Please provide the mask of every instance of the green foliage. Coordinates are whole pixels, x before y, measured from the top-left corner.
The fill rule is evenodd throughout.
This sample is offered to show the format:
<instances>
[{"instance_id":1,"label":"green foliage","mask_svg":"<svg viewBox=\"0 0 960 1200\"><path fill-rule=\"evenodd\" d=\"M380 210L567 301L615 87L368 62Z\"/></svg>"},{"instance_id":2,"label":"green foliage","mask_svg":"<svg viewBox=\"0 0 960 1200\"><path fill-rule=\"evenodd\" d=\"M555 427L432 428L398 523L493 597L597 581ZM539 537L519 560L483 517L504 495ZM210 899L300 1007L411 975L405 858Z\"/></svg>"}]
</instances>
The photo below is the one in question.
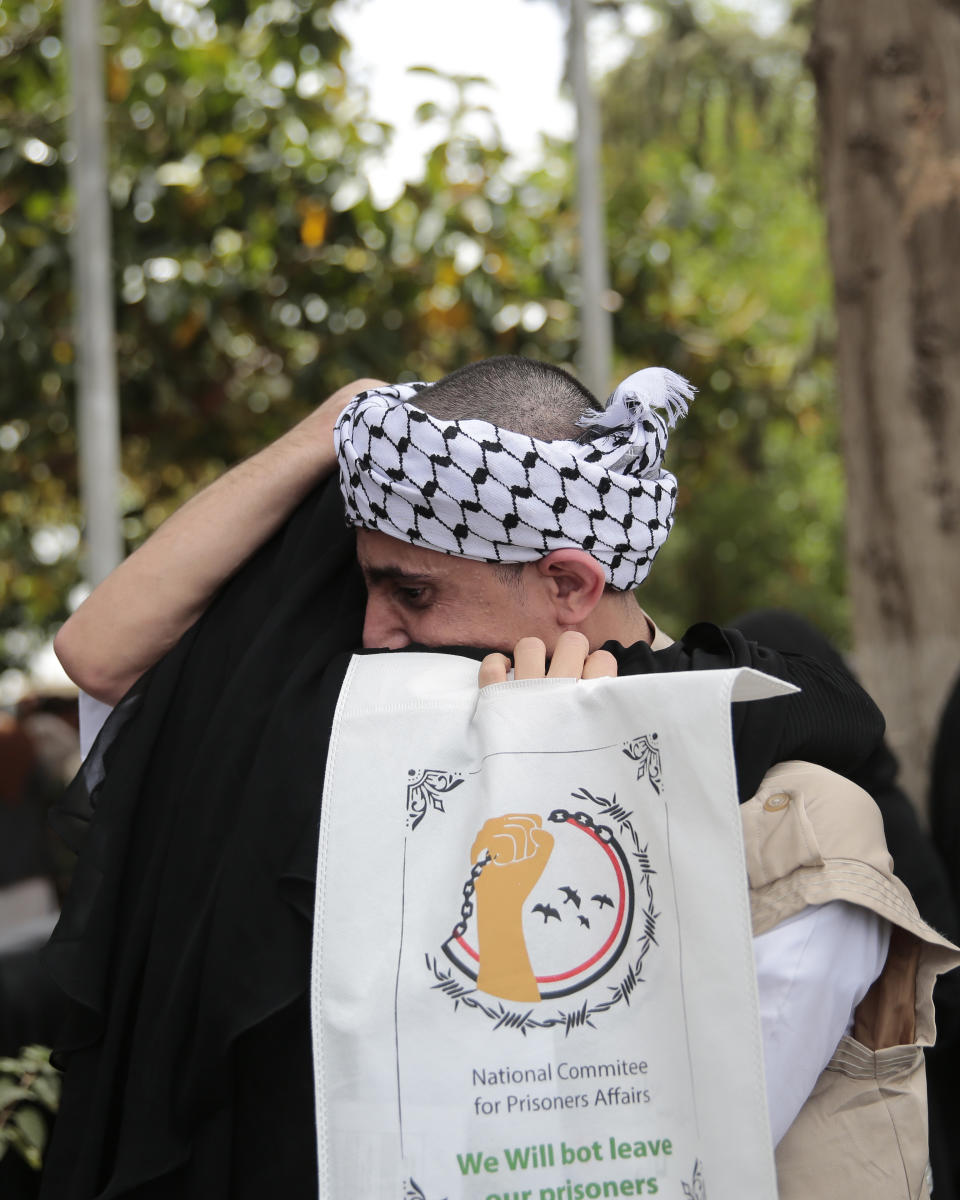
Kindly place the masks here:
<instances>
[{"instance_id":1,"label":"green foliage","mask_svg":"<svg viewBox=\"0 0 960 1200\"><path fill-rule=\"evenodd\" d=\"M39 1171L49 1132L48 1114L55 1114L59 1106L61 1080L58 1071L49 1063L49 1050L41 1046L22 1047L18 1058L0 1058L0 1161L10 1149L21 1155L30 1167Z\"/></svg>"},{"instance_id":2,"label":"green foliage","mask_svg":"<svg viewBox=\"0 0 960 1200\"><path fill-rule=\"evenodd\" d=\"M333 0L272 0L247 7L224 0L107 0L105 10L126 539L132 548L197 487L283 431L332 389L359 375L433 379L471 359L498 353L526 353L570 366L577 346L577 232L570 147L545 140L539 165L521 172L505 152L475 76L436 76L436 94L417 115L438 132L422 176L385 211L374 204L365 177L390 131L370 120L345 71ZM605 88L605 166L618 373L659 362L688 374L702 391L669 451L682 486L677 524L644 597L669 628L767 603L796 607L835 635L844 632L840 543L842 492L827 345L830 322L823 235L812 174L813 100L802 71L799 34L762 38L722 9L701 20L680 0L656 0L662 22ZM0 591L7 637L0 665L15 663L29 647L21 631L55 628L79 579L73 391L73 339L68 246L72 215L66 165L66 82L59 0L7 0L0 12L0 272L8 283L0 299Z\"/></svg>"},{"instance_id":3,"label":"green foliage","mask_svg":"<svg viewBox=\"0 0 960 1200\"><path fill-rule=\"evenodd\" d=\"M761 38L742 17L716 7L710 19L698 19L690 4L660 0L660 26L637 45L635 54L606 82L604 139L613 286L623 302L616 316L616 345L629 363L662 362L688 375L701 389L691 414L672 436L669 461L680 481L677 523L644 591L644 601L679 629L697 619L729 620L744 609L765 606L792 608L843 640L847 628L842 566L843 477L839 454L830 341L832 321L824 232L814 174L815 98L802 66L804 35L794 28Z\"/></svg>"},{"instance_id":4,"label":"green foliage","mask_svg":"<svg viewBox=\"0 0 960 1200\"><path fill-rule=\"evenodd\" d=\"M133 546L196 487L285 428L314 398L378 363L378 339L368 322L385 234L367 193L364 162L384 141L384 129L366 118L339 65L344 43L330 22L328 0L276 0L253 6L218 3L192 6L125 0L104 5L120 388L124 423L125 533ZM72 213L67 170L65 57L59 0L13 1L0 10L0 271L9 282L0 301L0 415L2 448L9 452L0 480L4 546L4 622L9 626L46 626L63 617L68 589L78 578L73 546L56 543L65 522L77 523L69 247Z\"/></svg>"}]
</instances>

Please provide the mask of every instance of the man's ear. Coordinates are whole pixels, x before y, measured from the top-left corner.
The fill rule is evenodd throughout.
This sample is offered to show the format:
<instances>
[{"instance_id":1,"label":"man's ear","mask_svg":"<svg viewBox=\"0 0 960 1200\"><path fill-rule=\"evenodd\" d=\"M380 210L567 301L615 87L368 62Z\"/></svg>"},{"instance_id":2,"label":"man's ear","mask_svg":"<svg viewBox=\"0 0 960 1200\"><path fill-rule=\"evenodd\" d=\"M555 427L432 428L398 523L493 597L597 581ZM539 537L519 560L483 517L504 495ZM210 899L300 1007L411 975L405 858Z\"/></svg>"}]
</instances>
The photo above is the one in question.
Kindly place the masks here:
<instances>
[{"instance_id":1,"label":"man's ear","mask_svg":"<svg viewBox=\"0 0 960 1200\"><path fill-rule=\"evenodd\" d=\"M573 548L562 548L548 554L534 563L536 571L546 585L549 599L553 606L558 624L572 626L580 625L591 614L604 593L606 578L603 568L593 557L584 550Z\"/></svg>"}]
</instances>

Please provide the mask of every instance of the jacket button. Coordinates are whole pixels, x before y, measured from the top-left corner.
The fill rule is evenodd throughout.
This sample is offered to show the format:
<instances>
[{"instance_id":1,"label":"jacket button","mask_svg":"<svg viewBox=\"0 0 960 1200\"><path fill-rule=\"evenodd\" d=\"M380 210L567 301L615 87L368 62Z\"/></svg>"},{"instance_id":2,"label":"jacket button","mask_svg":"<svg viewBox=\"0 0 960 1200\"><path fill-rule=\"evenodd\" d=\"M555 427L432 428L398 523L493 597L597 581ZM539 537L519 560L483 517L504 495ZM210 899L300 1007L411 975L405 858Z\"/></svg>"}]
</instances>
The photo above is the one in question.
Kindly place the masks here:
<instances>
[{"instance_id":1,"label":"jacket button","mask_svg":"<svg viewBox=\"0 0 960 1200\"><path fill-rule=\"evenodd\" d=\"M784 792L780 792L772 795L767 798L763 805L764 810L770 812L778 812L783 810L788 807L791 798L789 794Z\"/></svg>"}]
</instances>

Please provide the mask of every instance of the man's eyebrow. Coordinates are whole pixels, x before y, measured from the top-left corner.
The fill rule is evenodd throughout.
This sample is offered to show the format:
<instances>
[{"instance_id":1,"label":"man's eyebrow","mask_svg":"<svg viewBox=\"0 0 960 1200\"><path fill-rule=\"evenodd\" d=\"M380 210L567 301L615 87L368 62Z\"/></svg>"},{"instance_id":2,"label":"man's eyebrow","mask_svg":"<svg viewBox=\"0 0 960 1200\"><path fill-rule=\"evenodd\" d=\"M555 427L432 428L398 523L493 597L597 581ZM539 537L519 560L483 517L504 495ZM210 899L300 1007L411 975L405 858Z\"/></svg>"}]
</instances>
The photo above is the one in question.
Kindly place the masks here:
<instances>
[{"instance_id":1,"label":"man's eyebrow","mask_svg":"<svg viewBox=\"0 0 960 1200\"><path fill-rule=\"evenodd\" d=\"M383 581L417 583L429 582L432 577L426 574L407 571L400 567L388 565L382 566L367 566L361 563L361 569L365 579L369 583L378 583Z\"/></svg>"}]
</instances>

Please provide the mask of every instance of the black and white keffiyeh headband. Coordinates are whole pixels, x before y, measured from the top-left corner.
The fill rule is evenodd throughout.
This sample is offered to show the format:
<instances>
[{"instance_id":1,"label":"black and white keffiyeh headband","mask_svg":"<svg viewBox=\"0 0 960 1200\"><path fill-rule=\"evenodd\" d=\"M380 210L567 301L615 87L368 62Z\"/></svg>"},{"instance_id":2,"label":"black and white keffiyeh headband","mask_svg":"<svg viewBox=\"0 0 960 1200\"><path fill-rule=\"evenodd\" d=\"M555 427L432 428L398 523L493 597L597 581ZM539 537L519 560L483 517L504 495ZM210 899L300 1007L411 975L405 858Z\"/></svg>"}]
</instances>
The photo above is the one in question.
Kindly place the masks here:
<instances>
[{"instance_id":1,"label":"black and white keffiyeh headband","mask_svg":"<svg viewBox=\"0 0 960 1200\"><path fill-rule=\"evenodd\" d=\"M615 389L604 412L587 412L577 423L585 429L581 440L541 441L474 418L454 421L435 418L415 405L427 383L394 384L358 394L342 412L335 427L335 442L348 522L439 552L494 563L529 562L564 546L585 549L604 567L609 584L626 591L642 582L672 526L677 488L676 478L661 467L670 427L686 412L695 390L683 377L663 368L648 368L632 374Z\"/></svg>"}]
</instances>

